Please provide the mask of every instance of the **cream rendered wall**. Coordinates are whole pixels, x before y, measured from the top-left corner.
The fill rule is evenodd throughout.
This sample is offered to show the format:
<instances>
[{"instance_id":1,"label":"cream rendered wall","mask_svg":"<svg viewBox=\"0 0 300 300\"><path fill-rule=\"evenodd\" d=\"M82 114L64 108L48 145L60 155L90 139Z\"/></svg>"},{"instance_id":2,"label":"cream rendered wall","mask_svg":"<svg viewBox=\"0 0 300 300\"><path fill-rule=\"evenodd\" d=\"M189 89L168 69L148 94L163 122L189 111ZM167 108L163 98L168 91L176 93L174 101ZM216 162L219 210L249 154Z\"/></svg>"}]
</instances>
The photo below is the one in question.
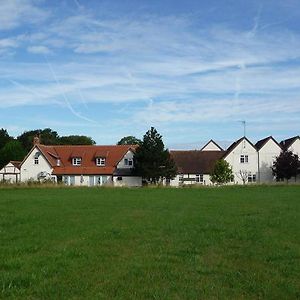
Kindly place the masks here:
<instances>
[{"instance_id":1,"label":"cream rendered wall","mask_svg":"<svg viewBox=\"0 0 300 300\"><path fill-rule=\"evenodd\" d=\"M11 183L15 183L17 180L19 183L20 177L20 170L17 169L12 163L8 163L4 168L0 170L0 181L3 180L7 181ZM6 173L14 173L12 174L4 174Z\"/></svg>"},{"instance_id":2,"label":"cream rendered wall","mask_svg":"<svg viewBox=\"0 0 300 300\"><path fill-rule=\"evenodd\" d=\"M177 175L174 179L170 181L170 186L175 187L181 186L183 184L189 185L187 184L205 185L210 185L214 184L210 181L210 175L208 174L203 174L203 182L196 182L194 179L196 178L196 174L184 174L180 175ZM180 179L183 175L184 180L183 183L180 180ZM164 185L166 185L166 183L164 180ZM187 180L190 179L192 180Z\"/></svg>"},{"instance_id":3,"label":"cream rendered wall","mask_svg":"<svg viewBox=\"0 0 300 300\"><path fill-rule=\"evenodd\" d=\"M29 180L38 180L38 174L41 172L45 172L49 174L52 174L52 168L48 162L42 154L39 156L39 164L35 165L34 162L35 153L40 152L38 148L36 146L29 154L28 156L21 166L21 182L25 182Z\"/></svg>"},{"instance_id":4,"label":"cream rendered wall","mask_svg":"<svg viewBox=\"0 0 300 300\"><path fill-rule=\"evenodd\" d=\"M293 153L298 155L300 158L300 139L298 138L288 149L288 150L293 152Z\"/></svg>"},{"instance_id":5,"label":"cream rendered wall","mask_svg":"<svg viewBox=\"0 0 300 300\"><path fill-rule=\"evenodd\" d=\"M133 176L114 176L113 179L113 185L117 187L125 186L126 187L141 187L142 185L142 179L141 177ZM118 180L118 177L122 177L122 180Z\"/></svg>"},{"instance_id":6,"label":"cream rendered wall","mask_svg":"<svg viewBox=\"0 0 300 300\"><path fill-rule=\"evenodd\" d=\"M256 178L258 178L258 154L255 148L245 139L244 139L224 158L231 166L233 171L234 177L234 182L232 183L243 184L242 176L240 175L240 171L242 171L253 174L256 174ZM243 155L248 155L248 163L240 163L240 156ZM247 184L247 179L246 182Z\"/></svg>"},{"instance_id":7,"label":"cream rendered wall","mask_svg":"<svg viewBox=\"0 0 300 300\"><path fill-rule=\"evenodd\" d=\"M134 155L134 154L130 149L124 156L120 162L118 163L117 168L133 168L133 166L131 166L125 165L125 159L133 159Z\"/></svg>"},{"instance_id":8,"label":"cream rendered wall","mask_svg":"<svg viewBox=\"0 0 300 300\"><path fill-rule=\"evenodd\" d=\"M66 185L83 186L95 186L110 185L112 184L112 180L110 175L63 175L63 179L62 180ZM98 182L98 178L101 177L100 182L99 184ZM72 178L74 178L74 180L72 183Z\"/></svg>"},{"instance_id":9,"label":"cream rendered wall","mask_svg":"<svg viewBox=\"0 0 300 300\"><path fill-rule=\"evenodd\" d=\"M203 151L220 151L220 148L216 146L213 142L209 142L202 150Z\"/></svg>"},{"instance_id":10,"label":"cream rendered wall","mask_svg":"<svg viewBox=\"0 0 300 300\"><path fill-rule=\"evenodd\" d=\"M273 166L273 163L280 154L281 153L281 149L279 145L275 143L271 138L258 152L259 164L259 174L258 179L260 183L269 183L274 181L274 176L273 176L271 167Z\"/></svg>"}]
</instances>

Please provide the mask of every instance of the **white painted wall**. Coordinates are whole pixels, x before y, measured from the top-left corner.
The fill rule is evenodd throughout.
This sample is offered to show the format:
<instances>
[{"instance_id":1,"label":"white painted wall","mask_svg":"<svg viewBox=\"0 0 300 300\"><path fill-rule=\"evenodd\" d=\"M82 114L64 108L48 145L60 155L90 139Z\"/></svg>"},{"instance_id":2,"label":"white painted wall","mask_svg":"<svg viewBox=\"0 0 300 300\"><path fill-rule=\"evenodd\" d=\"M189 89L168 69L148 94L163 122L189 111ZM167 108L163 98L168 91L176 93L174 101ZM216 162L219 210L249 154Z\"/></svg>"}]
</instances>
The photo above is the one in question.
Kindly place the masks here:
<instances>
[{"instance_id":1,"label":"white painted wall","mask_svg":"<svg viewBox=\"0 0 300 300\"><path fill-rule=\"evenodd\" d=\"M211 185L212 183L210 180L210 175L208 174L203 174L203 182L197 182L195 181L196 177L196 174L180 174L182 175L177 175L174 179L170 181L170 186L175 187L181 186L182 184L191 185L189 184L202 185ZM185 179L182 181L179 179L181 178ZM166 185L165 179L164 181L164 185Z\"/></svg>"},{"instance_id":2,"label":"white painted wall","mask_svg":"<svg viewBox=\"0 0 300 300\"><path fill-rule=\"evenodd\" d=\"M125 159L132 159L133 161L134 154L130 149L124 156L120 162L118 163L117 168L133 168L133 164L132 166L126 165L125 164Z\"/></svg>"},{"instance_id":3,"label":"white painted wall","mask_svg":"<svg viewBox=\"0 0 300 300\"><path fill-rule=\"evenodd\" d=\"M0 181L4 180L10 183L15 183L20 181L20 170L13 165L12 163L8 163L4 168L0 170Z\"/></svg>"},{"instance_id":4,"label":"white painted wall","mask_svg":"<svg viewBox=\"0 0 300 300\"><path fill-rule=\"evenodd\" d=\"M204 151L221 151L219 147L217 147L217 145L211 141L201 150Z\"/></svg>"},{"instance_id":5,"label":"white painted wall","mask_svg":"<svg viewBox=\"0 0 300 300\"><path fill-rule=\"evenodd\" d=\"M243 139L224 159L232 166L232 170L234 175L234 181L233 183L239 184L243 184L243 181L240 174L240 171L245 172L249 174L255 174L257 179L258 177L258 155L256 149L245 139ZM240 163L240 156L243 155L248 155L248 163Z\"/></svg>"},{"instance_id":6,"label":"white painted wall","mask_svg":"<svg viewBox=\"0 0 300 300\"><path fill-rule=\"evenodd\" d=\"M36 165L34 162L34 159L37 152L40 152L38 148L36 146L29 154L28 156L21 166L21 182L25 182L29 180L38 180L38 174L41 172L45 172L49 174L52 174L52 168L42 153L39 157L39 164Z\"/></svg>"},{"instance_id":7,"label":"white painted wall","mask_svg":"<svg viewBox=\"0 0 300 300\"><path fill-rule=\"evenodd\" d=\"M112 184L112 180L111 176L107 175L63 175L62 178L62 182L67 185L82 186L95 186L110 185Z\"/></svg>"},{"instance_id":8,"label":"white painted wall","mask_svg":"<svg viewBox=\"0 0 300 300\"><path fill-rule=\"evenodd\" d=\"M297 139L288 149L288 150L293 152L293 153L298 155L300 158L300 139Z\"/></svg>"},{"instance_id":9,"label":"white painted wall","mask_svg":"<svg viewBox=\"0 0 300 300\"><path fill-rule=\"evenodd\" d=\"M142 179L141 177L133 176L114 176L113 179L113 185L117 187L125 186L130 187L141 187L142 185ZM122 180L118 180L121 179L122 177Z\"/></svg>"},{"instance_id":10,"label":"white painted wall","mask_svg":"<svg viewBox=\"0 0 300 300\"><path fill-rule=\"evenodd\" d=\"M280 154L281 153L281 149L279 145L275 143L271 138L258 152L259 164L259 178L258 178L260 183L270 183L275 181L274 176L273 176L271 167L273 166L273 163Z\"/></svg>"}]
</instances>

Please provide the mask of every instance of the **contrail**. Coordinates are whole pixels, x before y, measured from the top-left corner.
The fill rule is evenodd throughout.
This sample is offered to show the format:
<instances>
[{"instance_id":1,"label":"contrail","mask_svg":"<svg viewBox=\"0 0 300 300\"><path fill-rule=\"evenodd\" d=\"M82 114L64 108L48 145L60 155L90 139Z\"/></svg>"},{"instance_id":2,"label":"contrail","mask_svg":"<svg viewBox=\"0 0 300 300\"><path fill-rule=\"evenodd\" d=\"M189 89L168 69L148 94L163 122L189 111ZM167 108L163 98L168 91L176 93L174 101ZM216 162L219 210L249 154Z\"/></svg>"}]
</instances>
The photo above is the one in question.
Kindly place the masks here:
<instances>
[{"instance_id":1,"label":"contrail","mask_svg":"<svg viewBox=\"0 0 300 300\"><path fill-rule=\"evenodd\" d=\"M256 15L254 18L254 24L250 32L249 33L250 36L253 37L255 36L259 26L260 20L260 18L262 11L263 6L261 4Z\"/></svg>"},{"instance_id":2,"label":"contrail","mask_svg":"<svg viewBox=\"0 0 300 300\"><path fill-rule=\"evenodd\" d=\"M44 57L48 66L55 81L60 88L62 93L63 98L68 108L72 113L75 116L86 121L93 123L97 123L97 122L88 118L83 116L74 110L74 109L70 103L64 91L58 78L57 77L55 72L51 64L48 60L46 56L44 54Z\"/></svg>"}]
</instances>

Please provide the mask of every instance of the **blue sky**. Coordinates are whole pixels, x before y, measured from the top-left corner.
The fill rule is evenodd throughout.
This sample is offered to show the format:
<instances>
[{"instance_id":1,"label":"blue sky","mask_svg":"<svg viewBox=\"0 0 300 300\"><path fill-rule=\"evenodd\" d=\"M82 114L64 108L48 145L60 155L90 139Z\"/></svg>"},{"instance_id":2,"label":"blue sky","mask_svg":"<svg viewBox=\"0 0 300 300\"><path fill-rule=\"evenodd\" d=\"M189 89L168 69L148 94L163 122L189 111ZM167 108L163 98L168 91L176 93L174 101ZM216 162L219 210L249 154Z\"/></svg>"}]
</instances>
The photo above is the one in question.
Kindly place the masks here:
<instances>
[{"instance_id":1,"label":"blue sky","mask_svg":"<svg viewBox=\"0 0 300 300\"><path fill-rule=\"evenodd\" d=\"M242 119L247 121L247 136L254 141L272 134L278 140L299 134L300 128L300 4L298 0L250 1L227 0L222 1L180 0L113 0L108 1L78 0L56 1L30 0L0 0L0 127L7 128L14 137L25 130L49 127L63 135L74 134L84 134L92 137L100 144L113 144L126 134L141 137L150 126L156 127L170 148L196 148L211 138L225 143L239 138L243 134Z\"/></svg>"}]
</instances>

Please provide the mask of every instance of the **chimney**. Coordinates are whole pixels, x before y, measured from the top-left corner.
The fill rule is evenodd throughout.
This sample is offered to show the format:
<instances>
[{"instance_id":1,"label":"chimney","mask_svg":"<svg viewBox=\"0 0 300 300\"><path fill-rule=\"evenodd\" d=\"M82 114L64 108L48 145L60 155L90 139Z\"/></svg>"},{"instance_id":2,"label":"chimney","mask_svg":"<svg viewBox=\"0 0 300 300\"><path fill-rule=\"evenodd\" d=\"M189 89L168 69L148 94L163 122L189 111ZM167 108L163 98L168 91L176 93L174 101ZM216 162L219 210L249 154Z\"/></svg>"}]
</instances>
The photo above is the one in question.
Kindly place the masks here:
<instances>
[{"instance_id":1,"label":"chimney","mask_svg":"<svg viewBox=\"0 0 300 300\"><path fill-rule=\"evenodd\" d=\"M39 136L35 136L33 140L33 145L39 145L40 143L40 137Z\"/></svg>"}]
</instances>

